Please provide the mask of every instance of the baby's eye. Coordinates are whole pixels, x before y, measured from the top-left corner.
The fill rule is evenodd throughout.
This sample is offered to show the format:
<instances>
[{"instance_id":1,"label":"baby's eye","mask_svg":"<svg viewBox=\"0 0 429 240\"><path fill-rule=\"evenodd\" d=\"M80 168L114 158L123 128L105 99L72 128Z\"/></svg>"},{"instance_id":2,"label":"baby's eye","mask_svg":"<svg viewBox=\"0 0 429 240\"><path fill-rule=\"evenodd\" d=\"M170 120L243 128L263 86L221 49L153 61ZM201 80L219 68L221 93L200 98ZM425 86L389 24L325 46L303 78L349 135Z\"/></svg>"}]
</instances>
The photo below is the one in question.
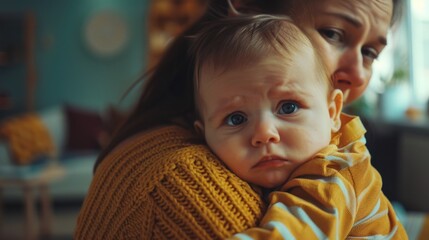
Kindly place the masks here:
<instances>
[{"instance_id":1,"label":"baby's eye","mask_svg":"<svg viewBox=\"0 0 429 240\"><path fill-rule=\"evenodd\" d=\"M245 114L239 113L233 113L226 117L226 118L225 122L227 125L234 126L240 125L246 122L247 120L246 116L243 115Z\"/></svg>"},{"instance_id":2,"label":"baby's eye","mask_svg":"<svg viewBox=\"0 0 429 240\"><path fill-rule=\"evenodd\" d=\"M344 41L344 33L341 31L337 29L330 28L326 28L324 29L320 29L319 32L321 35L329 41L331 42L335 42L340 43Z\"/></svg>"},{"instance_id":3,"label":"baby's eye","mask_svg":"<svg viewBox=\"0 0 429 240\"><path fill-rule=\"evenodd\" d=\"M291 114L297 112L299 108L298 104L294 102L282 102L279 109L279 114L283 114L281 115L287 114Z\"/></svg>"}]
</instances>

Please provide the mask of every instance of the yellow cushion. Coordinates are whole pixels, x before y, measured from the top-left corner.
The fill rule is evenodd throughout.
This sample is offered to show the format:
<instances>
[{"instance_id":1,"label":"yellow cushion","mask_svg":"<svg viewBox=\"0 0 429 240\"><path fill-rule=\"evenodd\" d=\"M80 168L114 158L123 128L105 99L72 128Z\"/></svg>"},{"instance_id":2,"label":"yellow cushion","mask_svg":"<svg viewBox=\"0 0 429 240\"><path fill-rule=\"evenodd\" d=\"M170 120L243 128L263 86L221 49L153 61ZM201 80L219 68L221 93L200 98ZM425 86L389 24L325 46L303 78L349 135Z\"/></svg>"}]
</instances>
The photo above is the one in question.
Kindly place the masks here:
<instances>
[{"instance_id":1,"label":"yellow cushion","mask_svg":"<svg viewBox=\"0 0 429 240\"><path fill-rule=\"evenodd\" d=\"M25 165L30 164L40 156L53 156L55 152L55 148L50 134L38 115L33 113L30 113L7 119L0 124L0 137L8 142L12 159L17 165Z\"/></svg>"}]
</instances>

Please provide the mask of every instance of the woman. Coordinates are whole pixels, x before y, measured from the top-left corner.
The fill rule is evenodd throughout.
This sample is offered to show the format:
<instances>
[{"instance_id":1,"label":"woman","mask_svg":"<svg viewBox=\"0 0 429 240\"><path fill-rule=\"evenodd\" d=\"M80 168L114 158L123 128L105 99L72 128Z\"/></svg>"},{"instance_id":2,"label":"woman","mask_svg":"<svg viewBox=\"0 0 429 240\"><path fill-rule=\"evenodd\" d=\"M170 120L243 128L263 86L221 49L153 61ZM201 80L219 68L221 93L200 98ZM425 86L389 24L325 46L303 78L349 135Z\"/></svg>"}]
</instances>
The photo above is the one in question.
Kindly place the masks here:
<instances>
[{"instance_id":1,"label":"woman","mask_svg":"<svg viewBox=\"0 0 429 240\"><path fill-rule=\"evenodd\" d=\"M263 214L265 207L261 197L250 186L226 169L193 132L194 106L192 81L193 61L186 57L189 41L188 37L197 31L205 21L223 17L229 11L227 1L213 0L203 18L171 44L169 49L146 83L145 89L135 109L109 146L100 156L95 168L95 175L78 220L75 239L115 239L130 238L205 239L224 238L256 225ZM332 80L335 86L343 90L347 95L346 104L361 96L367 86L371 73L371 64L386 44L386 35L399 4L397 0L357 0L353 1L333 0L281 0L266 2L259 0L238 0L233 2L238 10L289 14L320 50L332 75ZM313 16L309 20L301 16Z\"/></svg>"}]
</instances>

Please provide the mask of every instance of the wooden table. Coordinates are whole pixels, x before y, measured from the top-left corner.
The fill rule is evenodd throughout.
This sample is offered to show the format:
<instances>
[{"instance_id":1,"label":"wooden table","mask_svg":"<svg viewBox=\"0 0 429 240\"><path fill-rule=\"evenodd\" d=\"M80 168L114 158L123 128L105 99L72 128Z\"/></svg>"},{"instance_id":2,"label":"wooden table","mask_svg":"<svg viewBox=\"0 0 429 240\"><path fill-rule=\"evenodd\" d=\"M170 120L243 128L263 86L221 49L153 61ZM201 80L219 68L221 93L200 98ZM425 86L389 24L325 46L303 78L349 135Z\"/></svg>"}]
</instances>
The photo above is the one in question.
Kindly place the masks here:
<instances>
[{"instance_id":1,"label":"wooden table","mask_svg":"<svg viewBox=\"0 0 429 240\"><path fill-rule=\"evenodd\" d=\"M52 227L51 225L53 213L49 189L49 184L61 178L65 175L65 169L56 163L53 163L48 165L40 171L29 176L20 176L14 177L10 176L6 177L0 176L0 221L2 218L2 204L1 202L2 198L1 193L4 188L13 187L21 188L23 192L23 198L25 209L25 239L38 239L38 236L44 236L48 237L51 235ZM36 205L37 200L34 194L36 190L39 190L39 194L41 206L40 223L40 228L38 232L36 228L38 221Z\"/></svg>"}]
</instances>

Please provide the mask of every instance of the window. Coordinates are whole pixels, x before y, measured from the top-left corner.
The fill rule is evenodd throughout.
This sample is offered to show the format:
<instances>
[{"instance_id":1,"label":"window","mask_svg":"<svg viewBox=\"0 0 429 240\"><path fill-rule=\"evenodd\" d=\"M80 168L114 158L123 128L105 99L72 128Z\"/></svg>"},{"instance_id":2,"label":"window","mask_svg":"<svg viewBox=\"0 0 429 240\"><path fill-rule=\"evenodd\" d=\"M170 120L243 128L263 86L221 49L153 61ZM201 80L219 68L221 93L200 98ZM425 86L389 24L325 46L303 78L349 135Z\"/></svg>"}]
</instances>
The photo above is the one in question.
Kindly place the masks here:
<instances>
[{"instance_id":1,"label":"window","mask_svg":"<svg viewBox=\"0 0 429 240\"><path fill-rule=\"evenodd\" d=\"M408 0L408 18L410 31L409 38L411 45L410 63L411 63L410 75L412 80L412 86L415 98L414 100L418 103L427 103L429 96L429 13L429 0Z\"/></svg>"},{"instance_id":2,"label":"window","mask_svg":"<svg viewBox=\"0 0 429 240\"><path fill-rule=\"evenodd\" d=\"M407 109L418 109L423 117L425 112L429 109L429 89L429 0L404 0L405 9L401 20L394 25L388 35L388 44L373 65L373 76L370 82L369 91L365 92L364 100L366 104L365 107L373 107L358 114L379 116L387 120L392 120L405 119Z\"/></svg>"}]
</instances>

